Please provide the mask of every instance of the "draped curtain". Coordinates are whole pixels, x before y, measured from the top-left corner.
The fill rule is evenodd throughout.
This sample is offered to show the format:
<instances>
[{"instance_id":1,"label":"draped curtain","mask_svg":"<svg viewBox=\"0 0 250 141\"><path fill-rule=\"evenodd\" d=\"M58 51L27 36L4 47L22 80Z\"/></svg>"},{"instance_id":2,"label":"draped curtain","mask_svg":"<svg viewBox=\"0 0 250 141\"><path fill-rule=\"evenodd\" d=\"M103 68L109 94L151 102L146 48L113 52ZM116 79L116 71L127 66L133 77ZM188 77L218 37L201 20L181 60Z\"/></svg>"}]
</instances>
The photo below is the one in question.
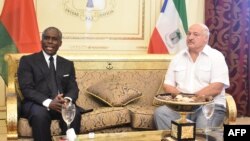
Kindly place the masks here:
<instances>
[{"instance_id":1,"label":"draped curtain","mask_svg":"<svg viewBox=\"0 0 250 141\"><path fill-rule=\"evenodd\" d=\"M205 24L209 27L211 34L209 43L212 47L217 49L223 53L226 59L229 69L230 83L230 87L225 91L231 94L234 98L236 102L238 112L238 116L250 116L250 80L249 76L250 72L250 26L250 0L205 0Z\"/></svg>"}]
</instances>

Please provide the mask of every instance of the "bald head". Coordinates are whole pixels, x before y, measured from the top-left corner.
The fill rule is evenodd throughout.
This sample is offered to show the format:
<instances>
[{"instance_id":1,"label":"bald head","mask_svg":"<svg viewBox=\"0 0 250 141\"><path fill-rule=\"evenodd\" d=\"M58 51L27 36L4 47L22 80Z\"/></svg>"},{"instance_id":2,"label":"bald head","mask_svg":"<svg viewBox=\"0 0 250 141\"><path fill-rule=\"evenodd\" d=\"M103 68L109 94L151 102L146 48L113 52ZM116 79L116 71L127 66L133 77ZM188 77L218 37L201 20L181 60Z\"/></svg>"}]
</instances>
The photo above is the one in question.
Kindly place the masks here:
<instances>
[{"instance_id":1,"label":"bald head","mask_svg":"<svg viewBox=\"0 0 250 141\"><path fill-rule=\"evenodd\" d=\"M205 24L201 23L197 23L192 25L191 24L190 29L192 27L199 28L200 29L202 34L203 34L209 38L210 33L208 28Z\"/></svg>"}]
</instances>

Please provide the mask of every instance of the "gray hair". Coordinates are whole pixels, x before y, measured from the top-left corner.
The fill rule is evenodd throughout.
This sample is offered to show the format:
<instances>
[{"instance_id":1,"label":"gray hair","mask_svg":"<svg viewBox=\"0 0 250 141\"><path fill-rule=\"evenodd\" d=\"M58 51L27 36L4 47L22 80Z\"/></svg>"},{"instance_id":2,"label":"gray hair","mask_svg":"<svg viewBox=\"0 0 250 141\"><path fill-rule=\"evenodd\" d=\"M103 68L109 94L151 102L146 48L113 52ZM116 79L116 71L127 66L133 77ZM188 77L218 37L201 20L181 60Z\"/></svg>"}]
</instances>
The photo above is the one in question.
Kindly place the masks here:
<instances>
[{"instance_id":1,"label":"gray hair","mask_svg":"<svg viewBox=\"0 0 250 141\"><path fill-rule=\"evenodd\" d=\"M56 30L57 31L59 40L62 40L62 33L58 28L54 27L49 27L45 29L42 34L42 38L44 38L45 34L48 30Z\"/></svg>"},{"instance_id":2,"label":"gray hair","mask_svg":"<svg viewBox=\"0 0 250 141\"><path fill-rule=\"evenodd\" d=\"M206 35L209 39L210 34L209 29L205 24L201 23L197 24L200 25L202 27L204 35Z\"/></svg>"}]
</instances>

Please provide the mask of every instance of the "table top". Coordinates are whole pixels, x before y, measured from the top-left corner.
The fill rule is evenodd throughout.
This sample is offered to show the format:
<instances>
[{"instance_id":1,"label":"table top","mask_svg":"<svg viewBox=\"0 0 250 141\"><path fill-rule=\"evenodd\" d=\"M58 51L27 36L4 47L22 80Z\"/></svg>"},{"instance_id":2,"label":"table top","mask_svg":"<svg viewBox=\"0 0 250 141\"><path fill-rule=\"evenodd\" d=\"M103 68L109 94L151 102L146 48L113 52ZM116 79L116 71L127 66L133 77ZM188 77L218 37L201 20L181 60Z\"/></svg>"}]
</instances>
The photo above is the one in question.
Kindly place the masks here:
<instances>
[{"instance_id":1,"label":"table top","mask_svg":"<svg viewBox=\"0 0 250 141\"><path fill-rule=\"evenodd\" d=\"M129 132L111 133L96 133L93 138L89 138L89 134L82 134L77 136L77 140L76 141L118 141L161 141L165 136L166 139L162 141L171 141L171 139L166 137L169 136L170 132L169 130L154 130L152 131L143 131ZM199 132L198 130L196 134L197 136L197 140L199 141L206 140L207 137L211 141L215 140L214 139L217 141L223 141L223 131L222 129L219 133L216 129L216 131L210 131L212 132L208 133L208 136L204 135L201 130ZM65 141L67 140L62 140L61 138L66 136L54 136L53 139L55 141Z\"/></svg>"},{"instance_id":2,"label":"table top","mask_svg":"<svg viewBox=\"0 0 250 141\"><path fill-rule=\"evenodd\" d=\"M156 130L154 131L145 131L129 132L111 133L96 133L94 136L94 138L89 138L89 134L82 134L77 136L77 141L79 140L80 141L82 140L87 141L106 141L110 140L117 141L144 141L148 140L155 141L160 141L162 136L162 133L165 131L160 130ZM63 136L54 136L53 139L55 141L60 141L60 138Z\"/></svg>"}]
</instances>

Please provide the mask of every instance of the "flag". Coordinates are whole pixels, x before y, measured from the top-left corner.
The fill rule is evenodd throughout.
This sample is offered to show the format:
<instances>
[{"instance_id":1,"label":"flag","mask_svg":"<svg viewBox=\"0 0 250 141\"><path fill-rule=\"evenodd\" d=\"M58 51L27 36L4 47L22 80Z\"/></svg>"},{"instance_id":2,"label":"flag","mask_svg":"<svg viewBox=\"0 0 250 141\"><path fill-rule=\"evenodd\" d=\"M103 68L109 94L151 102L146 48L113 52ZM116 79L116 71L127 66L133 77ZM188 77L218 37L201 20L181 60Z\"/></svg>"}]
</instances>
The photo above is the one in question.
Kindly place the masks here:
<instances>
[{"instance_id":1,"label":"flag","mask_svg":"<svg viewBox=\"0 0 250 141\"><path fill-rule=\"evenodd\" d=\"M170 54L174 54L178 52L180 50L187 47L185 41L186 37L186 33L188 29L187 17L186 12L186 7L185 0L165 0L162 7L158 20L151 36L150 42L148 48L148 53L163 54L169 53Z\"/></svg>"},{"instance_id":2,"label":"flag","mask_svg":"<svg viewBox=\"0 0 250 141\"><path fill-rule=\"evenodd\" d=\"M0 74L7 85L7 65L4 60L4 55L7 53L14 53L18 52L23 53L28 53L37 52L41 50L40 39L37 21L34 6L33 0L5 0L2 12L0 18Z\"/></svg>"}]
</instances>

